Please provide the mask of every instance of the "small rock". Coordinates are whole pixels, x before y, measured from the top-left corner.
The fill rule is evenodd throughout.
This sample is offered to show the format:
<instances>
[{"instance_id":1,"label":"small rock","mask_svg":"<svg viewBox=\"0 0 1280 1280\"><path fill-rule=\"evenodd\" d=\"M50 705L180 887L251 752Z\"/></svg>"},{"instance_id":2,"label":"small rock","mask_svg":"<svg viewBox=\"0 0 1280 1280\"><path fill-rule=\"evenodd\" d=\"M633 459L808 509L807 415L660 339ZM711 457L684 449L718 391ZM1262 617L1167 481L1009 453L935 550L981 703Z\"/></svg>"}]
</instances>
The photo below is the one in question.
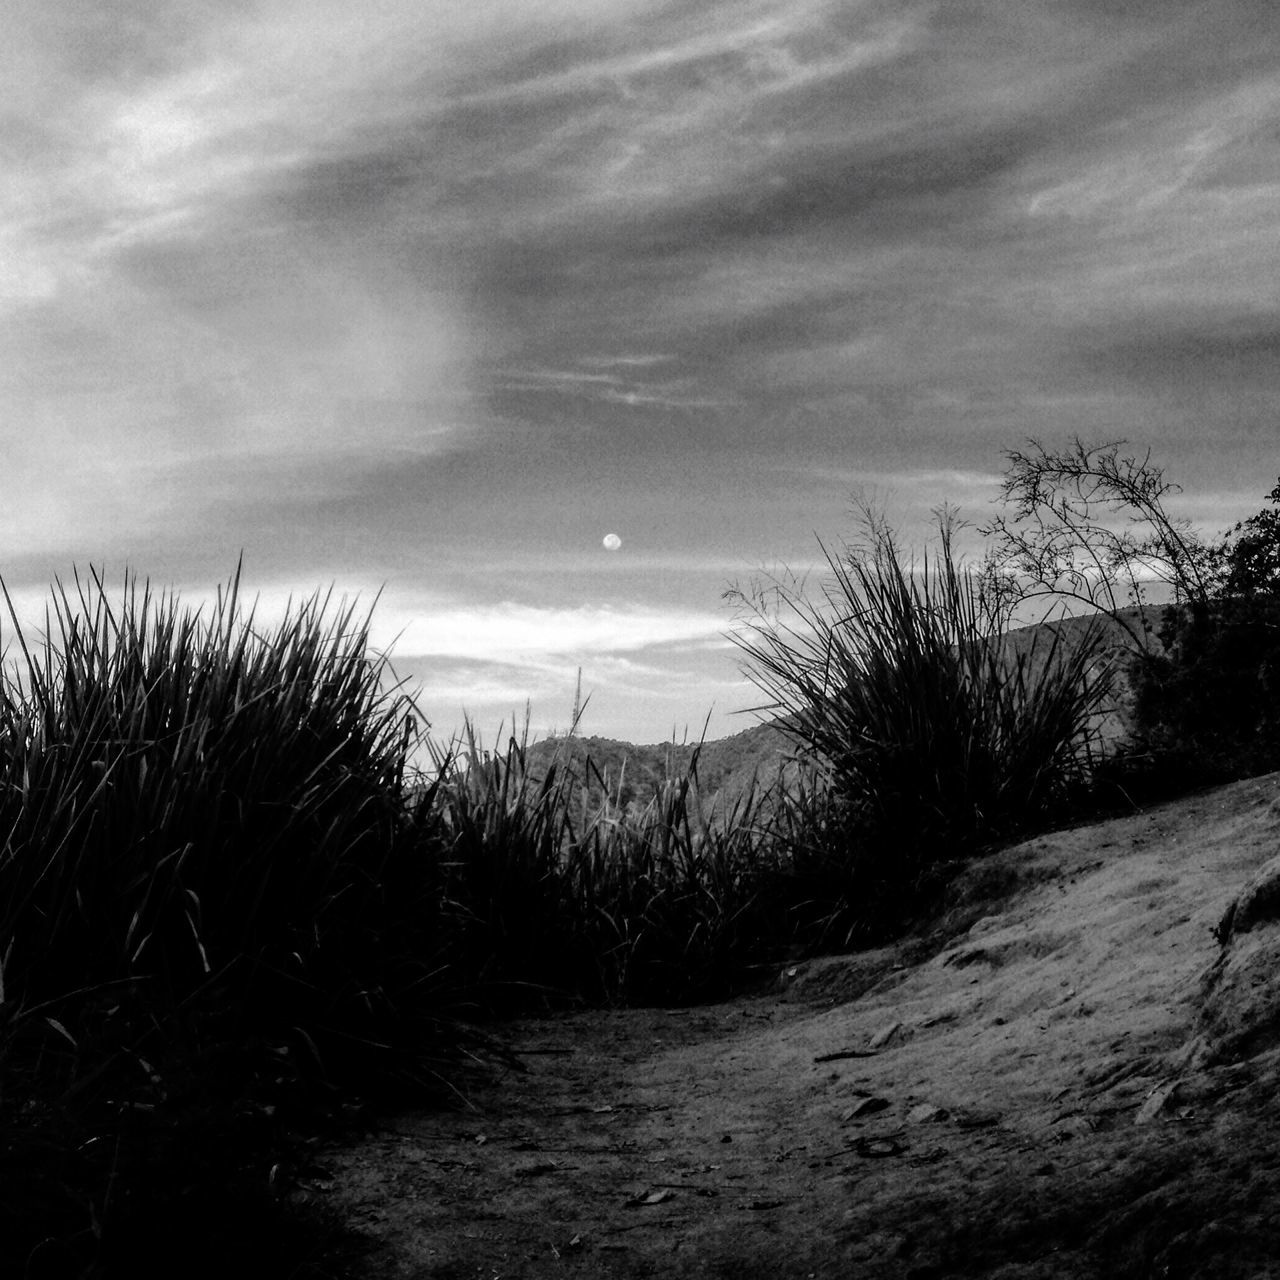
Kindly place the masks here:
<instances>
[{"instance_id":1,"label":"small rock","mask_svg":"<svg viewBox=\"0 0 1280 1280\"><path fill-rule=\"evenodd\" d=\"M1228 908L1214 932L1219 942L1225 947L1235 935L1250 931L1258 925L1276 920L1280 915L1280 854L1265 864L1247 883Z\"/></svg>"},{"instance_id":2,"label":"small rock","mask_svg":"<svg viewBox=\"0 0 1280 1280\"><path fill-rule=\"evenodd\" d=\"M673 1197L673 1192L668 1189L658 1189L640 1193L628 1199L625 1203L627 1207L645 1207L654 1206L664 1203Z\"/></svg>"},{"instance_id":3,"label":"small rock","mask_svg":"<svg viewBox=\"0 0 1280 1280\"><path fill-rule=\"evenodd\" d=\"M855 1153L866 1158L885 1158L902 1154L905 1149L903 1145L893 1137L884 1137L878 1138L867 1136L859 1138L852 1149Z\"/></svg>"},{"instance_id":4,"label":"small rock","mask_svg":"<svg viewBox=\"0 0 1280 1280\"><path fill-rule=\"evenodd\" d=\"M922 1103L912 1108L907 1114L906 1118L908 1123L917 1124L932 1123L944 1121L948 1118L949 1114L945 1109L929 1103Z\"/></svg>"},{"instance_id":5,"label":"small rock","mask_svg":"<svg viewBox=\"0 0 1280 1280\"><path fill-rule=\"evenodd\" d=\"M996 1112L973 1110L957 1112L952 1118L957 1126L962 1129L977 1129L991 1127L998 1124L1000 1117Z\"/></svg>"},{"instance_id":6,"label":"small rock","mask_svg":"<svg viewBox=\"0 0 1280 1280\"><path fill-rule=\"evenodd\" d=\"M1179 1085L1176 1080L1158 1085L1150 1091L1135 1117L1135 1124L1142 1125L1152 1123L1163 1113L1169 1109L1175 1100Z\"/></svg>"},{"instance_id":7,"label":"small rock","mask_svg":"<svg viewBox=\"0 0 1280 1280\"><path fill-rule=\"evenodd\" d=\"M923 1028L931 1027L940 1024L954 1021L958 1015L958 1010L950 1008L928 1015L919 1025Z\"/></svg>"},{"instance_id":8,"label":"small rock","mask_svg":"<svg viewBox=\"0 0 1280 1280\"><path fill-rule=\"evenodd\" d=\"M879 1049L888 1043L902 1028L902 1022L895 1022L884 1028L873 1037L870 1042L870 1049Z\"/></svg>"},{"instance_id":9,"label":"small rock","mask_svg":"<svg viewBox=\"0 0 1280 1280\"><path fill-rule=\"evenodd\" d=\"M860 1099L856 1102L841 1115L842 1122L868 1115L887 1109L890 1104L886 1098L867 1096Z\"/></svg>"}]
</instances>

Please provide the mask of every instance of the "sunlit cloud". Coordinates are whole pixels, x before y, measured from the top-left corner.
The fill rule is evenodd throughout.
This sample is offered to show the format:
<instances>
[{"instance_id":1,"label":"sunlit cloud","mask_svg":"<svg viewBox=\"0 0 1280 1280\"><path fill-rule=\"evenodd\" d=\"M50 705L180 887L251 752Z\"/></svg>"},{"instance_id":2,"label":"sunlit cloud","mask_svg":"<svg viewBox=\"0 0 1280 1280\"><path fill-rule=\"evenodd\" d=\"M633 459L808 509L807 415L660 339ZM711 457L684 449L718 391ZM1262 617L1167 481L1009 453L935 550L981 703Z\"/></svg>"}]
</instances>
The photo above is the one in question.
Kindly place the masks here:
<instances>
[{"instance_id":1,"label":"sunlit cloud","mask_svg":"<svg viewBox=\"0 0 1280 1280\"><path fill-rule=\"evenodd\" d=\"M752 721L747 713L760 702L760 693L743 677L732 678L721 664L687 670L632 662L624 657L598 658L580 665L507 662L478 663L447 659L395 664L437 737L448 738L461 728L465 716L485 734L492 735L499 725L519 730L527 718L535 737L567 729L575 704L583 707L582 733L606 733L621 707L628 707L629 737L638 743L698 737L709 722L714 737L744 728Z\"/></svg>"},{"instance_id":2,"label":"sunlit cloud","mask_svg":"<svg viewBox=\"0 0 1280 1280\"><path fill-rule=\"evenodd\" d=\"M724 620L716 614L680 613L641 607L584 606L573 608L540 607L506 602L493 605L445 606L404 613L389 601L378 613L378 635L389 640L394 636L396 652L406 655L437 655L495 659L512 656L636 652L658 645L698 640L719 632Z\"/></svg>"}]
</instances>

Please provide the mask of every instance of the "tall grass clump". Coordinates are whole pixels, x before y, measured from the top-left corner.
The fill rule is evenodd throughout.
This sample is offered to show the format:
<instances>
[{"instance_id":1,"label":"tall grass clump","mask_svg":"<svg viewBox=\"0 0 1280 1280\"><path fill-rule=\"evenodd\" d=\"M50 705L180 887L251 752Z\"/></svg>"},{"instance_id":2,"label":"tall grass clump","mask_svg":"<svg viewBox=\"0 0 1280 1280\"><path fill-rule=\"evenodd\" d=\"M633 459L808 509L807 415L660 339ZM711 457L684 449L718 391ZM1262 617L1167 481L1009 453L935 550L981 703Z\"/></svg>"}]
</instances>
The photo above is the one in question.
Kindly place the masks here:
<instances>
[{"instance_id":1,"label":"tall grass clump","mask_svg":"<svg viewBox=\"0 0 1280 1280\"><path fill-rule=\"evenodd\" d=\"M1057 630L1046 626L1031 648L1018 652L999 640L1009 615L956 556L950 522L942 520L938 547L913 563L905 560L891 530L879 518L869 517L867 545L824 552L830 574L816 602L797 584L778 582L771 593L738 594L752 609L737 639L747 658L747 670L802 751L820 764L827 786L807 803L808 836L797 839L795 861L799 876L827 883L827 898L844 896L854 917L896 910L932 867L1032 824L1086 779L1092 720L1107 692L1108 672L1101 655L1102 631L1089 629L1066 645Z\"/></svg>"},{"instance_id":2,"label":"tall grass clump","mask_svg":"<svg viewBox=\"0 0 1280 1280\"><path fill-rule=\"evenodd\" d=\"M469 998L478 1016L524 1004L549 982L565 982L576 960L564 927L568 911L562 874L564 852L575 840L575 779L554 764L539 778L526 767L527 725L523 738L510 735L504 751L486 751L470 723L461 740L434 750L435 814L439 832L443 893L450 925L449 952L456 967L467 974Z\"/></svg>"},{"instance_id":3,"label":"tall grass clump","mask_svg":"<svg viewBox=\"0 0 1280 1280\"><path fill-rule=\"evenodd\" d=\"M779 944L779 918L766 887L781 855L776 836L776 818L763 788L751 787L724 809L703 795L698 780L698 759L696 751L687 770L656 785L648 802L623 812L604 810L574 847L565 868L576 917L591 931L590 946L604 991L629 1003L666 1004L721 997L742 984L752 962L762 959Z\"/></svg>"},{"instance_id":4,"label":"tall grass clump","mask_svg":"<svg viewBox=\"0 0 1280 1280\"><path fill-rule=\"evenodd\" d=\"M484 752L470 729L463 742L438 758L437 810L451 959L467 977L477 1013L568 999L616 1004L675 1003L722 995L742 984L746 970L772 939L771 906L762 892L767 869L775 860L772 813L763 789L750 788L725 811L698 788L696 750L688 767L654 784L651 794L623 803L624 780L608 781L588 758L575 768L565 757L536 772L529 767L526 738L509 737L505 752Z\"/></svg>"},{"instance_id":5,"label":"tall grass clump","mask_svg":"<svg viewBox=\"0 0 1280 1280\"><path fill-rule=\"evenodd\" d=\"M321 1040L348 1042L355 1026L390 1010L387 965L409 939L395 937L422 909L421 928L429 929L431 878L413 841L402 786L414 720L407 702L384 687L384 663L369 656L367 619L319 594L297 604L273 627L260 627L239 605L237 576L207 616L130 579L114 601L97 574L55 591L43 641L34 646L17 631L21 660L0 683L0 927L5 1009L18 1022L38 1006L53 1016L131 991L150 1009L178 1010L213 996L221 1009L233 1003L255 1027L315 1053Z\"/></svg>"},{"instance_id":6,"label":"tall grass clump","mask_svg":"<svg viewBox=\"0 0 1280 1280\"><path fill-rule=\"evenodd\" d=\"M97 572L54 590L39 640L24 633L5 592L13 627L0 695L0 1127L38 1146L73 1117L72 1151L104 1153L111 1178L94 1188L101 1169L80 1169L81 1229L101 1234L108 1199L120 1211L132 1161L148 1167L174 1116L202 1116L206 1131L228 1133L249 1109L268 1116L292 1093L374 1089L392 1081L431 1083L433 1057L448 1043L437 1016L439 887L430 853L432 797L407 807L402 786L414 728L411 705L385 679L385 661L369 657L368 619L320 594L290 605L283 620L266 626L240 604L238 570L210 612L192 611L130 576L114 594ZM21 1114L53 1117L37 1139L17 1117L17 1098L32 1103ZM193 1141L177 1154L194 1159L205 1148ZM0 1183L19 1175L0 1158ZM172 1168L158 1181L183 1182Z\"/></svg>"}]
</instances>

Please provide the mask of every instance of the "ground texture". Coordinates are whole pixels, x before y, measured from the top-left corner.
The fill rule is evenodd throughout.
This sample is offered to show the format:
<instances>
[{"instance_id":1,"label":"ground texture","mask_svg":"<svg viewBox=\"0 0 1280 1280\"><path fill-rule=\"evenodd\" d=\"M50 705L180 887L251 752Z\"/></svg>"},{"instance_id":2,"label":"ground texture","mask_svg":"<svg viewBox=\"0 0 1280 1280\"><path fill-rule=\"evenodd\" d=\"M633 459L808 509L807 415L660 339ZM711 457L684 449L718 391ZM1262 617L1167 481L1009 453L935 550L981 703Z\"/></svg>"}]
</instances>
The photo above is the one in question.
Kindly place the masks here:
<instances>
[{"instance_id":1,"label":"ground texture","mask_svg":"<svg viewBox=\"0 0 1280 1280\"><path fill-rule=\"evenodd\" d=\"M382 1278L621 1277L1280 1276L1280 922L1270 916L1267 863L1280 852L1280 774L1101 824L1052 834L981 860L959 885L947 927L896 948L786 969L770 995L702 1009L575 1014L519 1023L508 1030L526 1068L476 1079L467 1111L402 1114L365 1139L324 1149L292 1196L330 1206L368 1238L370 1252L353 1274Z\"/></svg>"}]
</instances>

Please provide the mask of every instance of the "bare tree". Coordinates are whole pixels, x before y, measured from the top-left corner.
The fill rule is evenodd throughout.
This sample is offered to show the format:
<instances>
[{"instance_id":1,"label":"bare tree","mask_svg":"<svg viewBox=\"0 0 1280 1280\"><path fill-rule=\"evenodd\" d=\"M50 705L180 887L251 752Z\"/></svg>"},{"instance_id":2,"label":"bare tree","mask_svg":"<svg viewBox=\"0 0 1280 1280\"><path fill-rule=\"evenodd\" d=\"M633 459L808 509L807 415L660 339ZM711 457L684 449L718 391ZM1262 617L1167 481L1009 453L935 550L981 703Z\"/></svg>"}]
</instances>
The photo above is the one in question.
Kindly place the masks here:
<instances>
[{"instance_id":1,"label":"bare tree","mask_svg":"<svg viewBox=\"0 0 1280 1280\"><path fill-rule=\"evenodd\" d=\"M1008 468L1000 496L1008 509L979 530L993 542L985 565L989 589L1005 598L1074 601L1109 613L1139 641L1138 633L1119 615L1124 606L1145 604L1152 583L1168 585L1175 603L1207 606L1223 576L1224 546L1206 541L1187 519L1169 514L1166 497L1182 491L1151 460L1151 453L1125 453L1126 441L1086 445L1077 436L1068 448L1054 451L1032 438L1024 450L1007 451Z\"/></svg>"}]
</instances>

